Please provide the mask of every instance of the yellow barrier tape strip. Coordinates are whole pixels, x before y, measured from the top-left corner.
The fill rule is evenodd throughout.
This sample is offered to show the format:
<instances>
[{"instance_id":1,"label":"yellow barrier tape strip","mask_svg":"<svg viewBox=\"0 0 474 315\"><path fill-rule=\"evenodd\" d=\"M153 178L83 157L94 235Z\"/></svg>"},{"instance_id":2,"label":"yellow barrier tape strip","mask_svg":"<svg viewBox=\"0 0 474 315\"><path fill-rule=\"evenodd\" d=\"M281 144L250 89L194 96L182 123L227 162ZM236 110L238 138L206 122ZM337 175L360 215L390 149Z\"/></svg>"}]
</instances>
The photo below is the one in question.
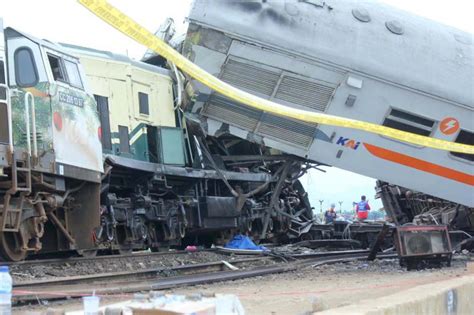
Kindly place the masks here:
<instances>
[{"instance_id":1,"label":"yellow barrier tape strip","mask_svg":"<svg viewBox=\"0 0 474 315\"><path fill-rule=\"evenodd\" d=\"M77 0L83 5L100 18L139 43L151 49L173 63L182 70L211 89L229 98L257 109L278 115L288 117L307 122L362 130L409 143L438 149L462 153L474 154L474 146L447 141L415 134L371 123L321 113L317 113L293 108L272 102L258 97L238 89L224 82L205 71L184 57L160 39L104 0Z\"/></svg>"}]
</instances>

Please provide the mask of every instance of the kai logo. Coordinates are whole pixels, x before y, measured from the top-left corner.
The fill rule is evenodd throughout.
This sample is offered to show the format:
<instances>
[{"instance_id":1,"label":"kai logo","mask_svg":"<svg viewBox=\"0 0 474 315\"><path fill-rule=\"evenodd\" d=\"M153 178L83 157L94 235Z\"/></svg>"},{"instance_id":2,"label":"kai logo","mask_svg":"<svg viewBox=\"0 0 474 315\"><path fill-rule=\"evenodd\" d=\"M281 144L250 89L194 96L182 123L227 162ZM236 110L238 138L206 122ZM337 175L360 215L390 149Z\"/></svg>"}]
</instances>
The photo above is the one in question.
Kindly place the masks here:
<instances>
[{"instance_id":1,"label":"kai logo","mask_svg":"<svg viewBox=\"0 0 474 315\"><path fill-rule=\"evenodd\" d=\"M347 147L352 149L357 150L360 144L361 143L353 139L347 138L340 136L335 145L339 145Z\"/></svg>"}]
</instances>

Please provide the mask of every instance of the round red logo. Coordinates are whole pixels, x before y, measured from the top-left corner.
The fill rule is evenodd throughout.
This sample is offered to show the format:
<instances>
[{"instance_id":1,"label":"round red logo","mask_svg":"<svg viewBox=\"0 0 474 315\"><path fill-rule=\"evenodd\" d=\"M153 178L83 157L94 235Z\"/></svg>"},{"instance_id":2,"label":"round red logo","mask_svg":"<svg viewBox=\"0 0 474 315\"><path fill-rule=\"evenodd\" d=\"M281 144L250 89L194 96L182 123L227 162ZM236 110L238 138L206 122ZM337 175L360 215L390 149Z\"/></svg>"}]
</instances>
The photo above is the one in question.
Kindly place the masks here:
<instances>
[{"instance_id":1,"label":"round red logo","mask_svg":"<svg viewBox=\"0 0 474 315\"><path fill-rule=\"evenodd\" d=\"M451 117L447 117L440 122L439 127L440 130L443 134L448 135L449 135L453 134L459 130L460 126L460 125L459 121L455 118Z\"/></svg>"},{"instance_id":2,"label":"round red logo","mask_svg":"<svg viewBox=\"0 0 474 315\"><path fill-rule=\"evenodd\" d=\"M53 114L53 120L55 128L59 131L61 131L63 126L62 118L60 114L61 113L55 112Z\"/></svg>"}]
</instances>

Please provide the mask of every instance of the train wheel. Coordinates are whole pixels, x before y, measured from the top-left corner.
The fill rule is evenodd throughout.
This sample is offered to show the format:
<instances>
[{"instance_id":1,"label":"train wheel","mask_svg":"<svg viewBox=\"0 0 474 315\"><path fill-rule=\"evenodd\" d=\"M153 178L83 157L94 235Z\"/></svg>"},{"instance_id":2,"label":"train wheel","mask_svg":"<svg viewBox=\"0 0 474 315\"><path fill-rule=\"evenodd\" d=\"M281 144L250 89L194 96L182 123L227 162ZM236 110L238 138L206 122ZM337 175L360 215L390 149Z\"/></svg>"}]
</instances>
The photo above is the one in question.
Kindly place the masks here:
<instances>
[{"instance_id":1,"label":"train wheel","mask_svg":"<svg viewBox=\"0 0 474 315\"><path fill-rule=\"evenodd\" d=\"M27 251L22 249L22 237L20 233L16 232L4 232L0 234L0 255L7 261L20 261L25 259L27 255Z\"/></svg>"}]
</instances>

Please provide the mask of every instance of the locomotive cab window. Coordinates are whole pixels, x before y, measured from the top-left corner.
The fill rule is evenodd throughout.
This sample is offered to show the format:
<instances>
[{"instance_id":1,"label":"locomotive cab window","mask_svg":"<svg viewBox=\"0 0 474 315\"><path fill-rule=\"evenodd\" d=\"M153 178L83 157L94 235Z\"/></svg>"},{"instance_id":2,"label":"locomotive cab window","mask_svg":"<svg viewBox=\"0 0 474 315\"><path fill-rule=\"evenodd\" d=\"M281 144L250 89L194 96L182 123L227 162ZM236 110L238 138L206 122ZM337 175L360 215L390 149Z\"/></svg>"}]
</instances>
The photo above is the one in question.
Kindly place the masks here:
<instances>
[{"instance_id":1,"label":"locomotive cab window","mask_svg":"<svg viewBox=\"0 0 474 315\"><path fill-rule=\"evenodd\" d=\"M67 73L67 76L71 85L78 88L83 88L83 86L79 71L78 66L76 63L66 60L64 62Z\"/></svg>"},{"instance_id":2,"label":"locomotive cab window","mask_svg":"<svg viewBox=\"0 0 474 315\"><path fill-rule=\"evenodd\" d=\"M48 58L53 76L53 77L55 81L59 81L66 82L66 76L64 66L59 57L48 54Z\"/></svg>"},{"instance_id":3,"label":"locomotive cab window","mask_svg":"<svg viewBox=\"0 0 474 315\"><path fill-rule=\"evenodd\" d=\"M15 63L15 72L16 82L18 86L23 87L28 87L35 86L38 82L38 75L33 54L30 48L26 47L21 47L16 50L14 55Z\"/></svg>"},{"instance_id":4,"label":"locomotive cab window","mask_svg":"<svg viewBox=\"0 0 474 315\"><path fill-rule=\"evenodd\" d=\"M417 134L425 136L429 136L431 134L434 124L434 120L432 120L419 116L406 112L401 111L396 109L392 109L388 116L384 119L383 125L389 127L400 130Z\"/></svg>"},{"instance_id":5,"label":"locomotive cab window","mask_svg":"<svg viewBox=\"0 0 474 315\"><path fill-rule=\"evenodd\" d=\"M148 94L140 92L138 92L139 102L139 113L145 115L149 115L149 101Z\"/></svg>"},{"instance_id":6,"label":"locomotive cab window","mask_svg":"<svg viewBox=\"0 0 474 315\"><path fill-rule=\"evenodd\" d=\"M461 130L458 135L455 141L456 143L460 143L470 145L474 145L474 133L463 130ZM453 152L451 152L452 155L470 161L474 162L474 155L472 154Z\"/></svg>"}]
</instances>

